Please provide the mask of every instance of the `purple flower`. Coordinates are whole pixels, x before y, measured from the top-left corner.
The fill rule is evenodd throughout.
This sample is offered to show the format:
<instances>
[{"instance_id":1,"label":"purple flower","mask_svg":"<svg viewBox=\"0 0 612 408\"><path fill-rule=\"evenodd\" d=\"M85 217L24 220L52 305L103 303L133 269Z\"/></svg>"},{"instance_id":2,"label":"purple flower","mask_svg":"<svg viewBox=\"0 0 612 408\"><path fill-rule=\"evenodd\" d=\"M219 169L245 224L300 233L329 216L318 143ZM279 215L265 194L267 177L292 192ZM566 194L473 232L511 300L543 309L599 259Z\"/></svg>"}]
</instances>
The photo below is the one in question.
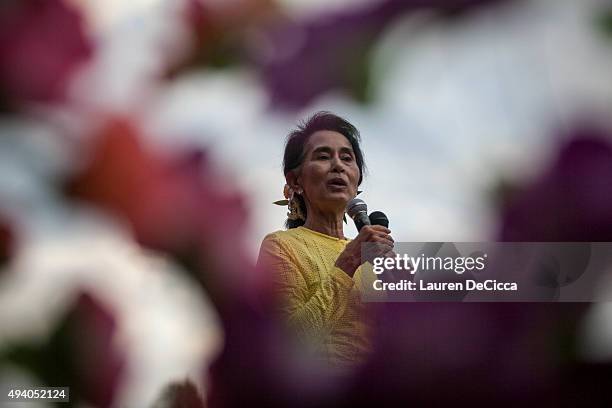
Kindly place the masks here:
<instances>
[{"instance_id":1,"label":"purple flower","mask_svg":"<svg viewBox=\"0 0 612 408\"><path fill-rule=\"evenodd\" d=\"M343 12L322 16L314 20L302 22L282 21L269 28L264 50L254 49L253 54L263 80L270 94L273 106L289 109L301 108L325 92L336 90L344 92L358 100L367 100L368 96L367 92L370 85L369 60L372 49L384 29L404 14L424 9L432 9L447 13L461 11L480 5L500 0L387 0L373 6L354 11Z\"/></svg>"},{"instance_id":2,"label":"purple flower","mask_svg":"<svg viewBox=\"0 0 612 408\"><path fill-rule=\"evenodd\" d=\"M385 406L418 405L440 405L468 401L476 406L505 406L508 401L527 403L545 402L549 404L563 401L563 372L559 366L572 358L573 352L568 345L572 344L578 320L586 306L573 304L437 303L398 303L385 305L380 309L382 321L377 330L376 349L369 362L360 372L348 394L348 405L361 402L365 406L375 403Z\"/></svg>"},{"instance_id":3,"label":"purple flower","mask_svg":"<svg viewBox=\"0 0 612 408\"><path fill-rule=\"evenodd\" d=\"M116 348L113 339L116 329L116 322L114 316L99 304L97 300L87 294L82 294L78 299L73 310L69 316L67 323L68 342L73 346L70 359L73 378L71 384L86 402L87 401L98 407L110 407L113 401L121 381L125 362L122 352Z\"/></svg>"},{"instance_id":4,"label":"purple flower","mask_svg":"<svg viewBox=\"0 0 612 408\"><path fill-rule=\"evenodd\" d=\"M91 56L92 44L85 35L80 15L71 7L61 0L26 0L22 1L5 1L0 7L0 91L9 106L26 102L55 102L63 100L69 80L77 67Z\"/></svg>"},{"instance_id":5,"label":"purple flower","mask_svg":"<svg viewBox=\"0 0 612 408\"><path fill-rule=\"evenodd\" d=\"M270 96L272 107L288 109L301 108L328 91L341 91L358 100L367 101L370 85L370 54L382 32L397 19L408 13L426 9L436 10L442 16L454 16L461 12L481 5L508 0L387 0L354 10L350 9L320 16L303 21L290 19L274 3L267 0L243 0L229 7L208 4L195 0L189 0L185 12L185 21L194 34L196 46L190 56L178 66L170 68L167 76L171 77L180 70L193 65L223 67L233 64L252 65L259 74Z\"/></svg>"},{"instance_id":6,"label":"purple flower","mask_svg":"<svg viewBox=\"0 0 612 408\"><path fill-rule=\"evenodd\" d=\"M560 148L552 165L533 181L515 193L506 204L501 213L501 227L500 238L504 241L544 241L559 242L568 241L612 241L612 152L611 135L599 130L588 127L584 127L572 132Z\"/></svg>"}]
</instances>

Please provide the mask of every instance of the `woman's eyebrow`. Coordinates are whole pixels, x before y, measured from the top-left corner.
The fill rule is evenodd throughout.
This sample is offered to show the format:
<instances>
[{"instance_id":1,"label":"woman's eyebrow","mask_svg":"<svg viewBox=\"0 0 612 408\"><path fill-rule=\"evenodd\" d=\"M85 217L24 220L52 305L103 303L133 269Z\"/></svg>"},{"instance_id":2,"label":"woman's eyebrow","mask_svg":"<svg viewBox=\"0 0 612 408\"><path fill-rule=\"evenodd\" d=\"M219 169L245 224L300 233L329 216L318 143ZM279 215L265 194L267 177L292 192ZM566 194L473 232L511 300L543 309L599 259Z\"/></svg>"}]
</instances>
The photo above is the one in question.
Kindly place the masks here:
<instances>
[{"instance_id":1,"label":"woman's eyebrow","mask_svg":"<svg viewBox=\"0 0 612 408\"><path fill-rule=\"evenodd\" d=\"M321 152L330 153L334 150L331 147L327 146L320 146L313 149L312 154L315 154ZM339 149L341 153L349 153L353 154L354 153L352 148L350 147L343 147Z\"/></svg>"},{"instance_id":2,"label":"woman's eyebrow","mask_svg":"<svg viewBox=\"0 0 612 408\"><path fill-rule=\"evenodd\" d=\"M319 146L312 151L312 154L315 154L321 152L331 153L332 152L332 148L328 146Z\"/></svg>"}]
</instances>

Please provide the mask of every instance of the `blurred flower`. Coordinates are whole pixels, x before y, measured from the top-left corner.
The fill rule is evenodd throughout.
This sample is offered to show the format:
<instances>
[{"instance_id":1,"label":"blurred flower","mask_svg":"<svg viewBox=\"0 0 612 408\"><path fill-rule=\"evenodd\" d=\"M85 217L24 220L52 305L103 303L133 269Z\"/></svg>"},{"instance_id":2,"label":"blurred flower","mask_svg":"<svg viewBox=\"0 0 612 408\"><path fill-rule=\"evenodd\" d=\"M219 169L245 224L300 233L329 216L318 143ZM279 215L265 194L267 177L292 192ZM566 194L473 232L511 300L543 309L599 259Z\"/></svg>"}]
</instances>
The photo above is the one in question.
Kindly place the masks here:
<instances>
[{"instance_id":1,"label":"blurred flower","mask_svg":"<svg viewBox=\"0 0 612 408\"><path fill-rule=\"evenodd\" d=\"M96 137L92 155L85 169L70 180L68 190L70 196L92 202L128 220L132 226L139 242L151 248L178 254L187 246L192 245L199 235L203 223L215 223L221 221L212 217L207 217L207 211L216 197L206 197L208 185L204 182L204 156L198 153L188 156L167 157L155 152L146 145L135 125L126 120L111 121Z\"/></svg>"},{"instance_id":2,"label":"blurred flower","mask_svg":"<svg viewBox=\"0 0 612 408\"><path fill-rule=\"evenodd\" d=\"M347 407L357 404L367 406L375 403L382 406L400 406L410 404L418 406L452 404L458 401L469 401L472 406L508 406L508 400L513 406L519 403L555 405L571 403L571 392L565 386L564 381L571 370L575 352L572 348L579 320L588 305L584 304L436 303L388 303L383 306L381 323L377 330L376 351L347 394L348 398Z\"/></svg>"},{"instance_id":3,"label":"blurred flower","mask_svg":"<svg viewBox=\"0 0 612 408\"><path fill-rule=\"evenodd\" d=\"M114 336L116 329L116 319L89 294L83 293L77 299L74 305L67 315L47 341L41 345L37 343L32 345L26 344L14 345L3 354L5 359L32 371L45 386L70 386L70 402L87 403L96 407L111 407L124 371L125 361L124 357L114 344Z\"/></svg>"},{"instance_id":4,"label":"blurred flower","mask_svg":"<svg viewBox=\"0 0 612 408\"><path fill-rule=\"evenodd\" d=\"M501 228L498 238L503 241L581 242L612 241L612 190L609 183L612 178L612 147L610 134L587 125L576 128L564 138L551 164L531 182L523 186L514 186L509 192L501 212ZM611 369L610 365L593 366L576 360L567 361L563 371L559 371L560 379L558 383L560 401L569 406L577 404L574 395L581 395L580 404L597 406L610 399L599 385L605 383ZM588 308L588 304L555 304L548 317L553 321L563 322L567 325L579 326L583 316L574 312ZM526 315L533 314L536 305L514 305ZM566 344L574 344L578 341L576 332L573 340L565 339ZM572 274L581 273L583 269L571 270ZM574 390L572 394L564 391L569 387ZM553 282L558 282L555 272ZM606 273L595 270L591 273ZM557 338L557 343L564 341Z\"/></svg>"},{"instance_id":5,"label":"blurred flower","mask_svg":"<svg viewBox=\"0 0 612 408\"><path fill-rule=\"evenodd\" d=\"M370 57L376 41L385 29L398 19L407 13L425 9L431 9L446 13L462 11L471 7L500 0L387 0L368 7L362 7L357 11L342 12L323 16L311 21L280 21L269 28L265 34L266 40L261 42L262 47L253 49L254 57L262 78L270 94L273 106L289 109L297 109L306 105L323 93L334 90L342 91L358 101L367 102L372 84L370 73Z\"/></svg>"},{"instance_id":6,"label":"blurred flower","mask_svg":"<svg viewBox=\"0 0 612 408\"><path fill-rule=\"evenodd\" d=\"M155 249L174 250L177 245L176 241L181 239L174 230L180 228L173 221L172 214L181 214L178 206L176 213L171 207L170 194L160 194L159 190L165 188L167 184L168 169L162 158L157 156L145 146L135 125L126 120L111 120L91 139L90 154L83 169L69 180L67 190L69 196L91 202L127 220L132 224L136 236L140 242ZM159 224L167 223L173 229L164 231Z\"/></svg>"},{"instance_id":7,"label":"blurred flower","mask_svg":"<svg viewBox=\"0 0 612 408\"><path fill-rule=\"evenodd\" d=\"M244 275L246 260L241 243L246 219L246 211L243 197L232 185L213 170L203 151L192 151L181 154L164 154L149 147L136 125L127 120L116 119L111 121L92 139L91 154L82 170L74 174L67 182L66 191L69 197L86 201L106 210L129 223L138 242L145 246L172 255L197 276L208 290L238 287L245 281L233 275L231 271ZM224 287L222 281L228 281Z\"/></svg>"},{"instance_id":8,"label":"blurred flower","mask_svg":"<svg viewBox=\"0 0 612 408\"><path fill-rule=\"evenodd\" d=\"M502 210L500 239L504 241L548 241L552 242L591 241L612 241L612 190L609 185L612 178L612 136L602 131L587 127L582 127L572 132L560 148L554 163L531 183L515 191Z\"/></svg>"},{"instance_id":9,"label":"blurred flower","mask_svg":"<svg viewBox=\"0 0 612 408\"><path fill-rule=\"evenodd\" d=\"M71 342L76 358L72 360L75 377L69 384L79 384L77 390L83 393L83 399L91 402L94 406L104 407L111 406L115 394L119 385L124 366L124 358L114 346L113 341L113 336L116 330L116 323L114 317L107 311L93 298L87 294L83 294L78 298L75 308L68 318L67 329L71 338Z\"/></svg>"},{"instance_id":10,"label":"blurred flower","mask_svg":"<svg viewBox=\"0 0 612 408\"><path fill-rule=\"evenodd\" d=\"M83 30L81 18L77 11L61 0L24 0L22 1L3 1L0 7L0 92L7 108L11 108L16 104L27 102L54 102L63 100L69 80L76 68L90 57L92 52L92 45Z\"/></svg>"},{"instance_id":11,"label":"blurred flower","mask_svg":"<svg viewBox=\"0 0 612 408\"><path fill-rule=\"evenodd\" d=\"M319 361L312 361L304 351L304 343L295 339L294 334L287 331L285 322L278 321L275 317L249 305L244 299L235 299L231 308L226 308L222 318L225 336L225 346L220 356L210 368L210 390L208 394L207 407L235 407L254 406L277 407L324 407L326 402L334 406L344 397L346 381Z\"/></svg>"},{"instance_id":12,"label":"blurred flower","mask_svg":"<svg viewBox=\"0 0 612 408\"><path fill-rule=\"evenodd\" d=\"M170 75L175 75L178 71L195 66L220 67L236 64L243 64L254 67L260 76L271 97L271 104L276 108L295 109L303 107L323 93L334 90L343 91L358 101L367 101L372 85L370 75L370 57L376 41L385 29L406 13L426 9L438 10L440 16L454 16L473 7L503 0L387 0L353 10L332 13L305 20L293 20L270 0L241 0L224 6L197 0L188 0L185 20L196 36L194 52L181 66L170 69Z\"/></svg>"}]
</instances>

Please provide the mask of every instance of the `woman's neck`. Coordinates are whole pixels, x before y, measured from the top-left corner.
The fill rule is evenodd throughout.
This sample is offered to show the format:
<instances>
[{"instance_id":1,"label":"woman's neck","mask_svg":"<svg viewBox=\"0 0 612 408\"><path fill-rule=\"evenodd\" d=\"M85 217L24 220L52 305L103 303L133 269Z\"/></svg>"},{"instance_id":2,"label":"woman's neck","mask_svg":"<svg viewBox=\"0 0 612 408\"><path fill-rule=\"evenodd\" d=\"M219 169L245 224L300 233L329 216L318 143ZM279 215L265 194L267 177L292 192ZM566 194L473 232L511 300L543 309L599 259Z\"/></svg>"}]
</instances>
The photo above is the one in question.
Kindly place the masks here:
<instances>
[{"instance_id":1,"label":"woman's neck","mask_svg":"<svg viewBox=\"0 0 612 408\"><path fill-rule=\"evenodd\" d=\"M321 214L312 215L309 211L304 227L327 235L341 239L345 239L343 231L343 214L331 214L327 215Z\"/></svg>"}]
</instances>

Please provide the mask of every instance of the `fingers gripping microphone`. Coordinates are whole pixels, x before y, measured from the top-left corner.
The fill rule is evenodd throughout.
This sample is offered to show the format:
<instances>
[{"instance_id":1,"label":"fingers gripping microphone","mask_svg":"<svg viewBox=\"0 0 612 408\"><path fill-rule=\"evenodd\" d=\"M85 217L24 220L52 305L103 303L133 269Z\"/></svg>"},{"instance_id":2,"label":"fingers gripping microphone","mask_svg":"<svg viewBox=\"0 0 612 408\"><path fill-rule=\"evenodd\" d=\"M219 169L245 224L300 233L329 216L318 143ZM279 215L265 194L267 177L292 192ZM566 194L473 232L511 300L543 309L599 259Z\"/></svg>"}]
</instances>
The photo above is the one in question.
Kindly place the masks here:
<instances>
[{"instance_id":1,"label":"fingers gripping microphone","mask_svg":"<svg viewBox=\"0 0 612 408\"><path fill-rule=\"evenodd\" d=\"M367 214L367 207L366 203L362 200L357 198L353 198L347 205L346 213L354 220L357 229L359 232L364 225L371 225L370 219Z\"/></svg>"},{"instance_id":2,"label":"fingers gripping microphone","mask_svg":"<svg viewBox=\"0 0 612 408\"><path fill-rule=\"evenodd\" d=\"M387 217L383 212L379 211L375 211L375 212L370 213L369 218L371 225L379 225L384 227L387 228L389 227L389 221Z\"/></svg>"}]
</instances>

